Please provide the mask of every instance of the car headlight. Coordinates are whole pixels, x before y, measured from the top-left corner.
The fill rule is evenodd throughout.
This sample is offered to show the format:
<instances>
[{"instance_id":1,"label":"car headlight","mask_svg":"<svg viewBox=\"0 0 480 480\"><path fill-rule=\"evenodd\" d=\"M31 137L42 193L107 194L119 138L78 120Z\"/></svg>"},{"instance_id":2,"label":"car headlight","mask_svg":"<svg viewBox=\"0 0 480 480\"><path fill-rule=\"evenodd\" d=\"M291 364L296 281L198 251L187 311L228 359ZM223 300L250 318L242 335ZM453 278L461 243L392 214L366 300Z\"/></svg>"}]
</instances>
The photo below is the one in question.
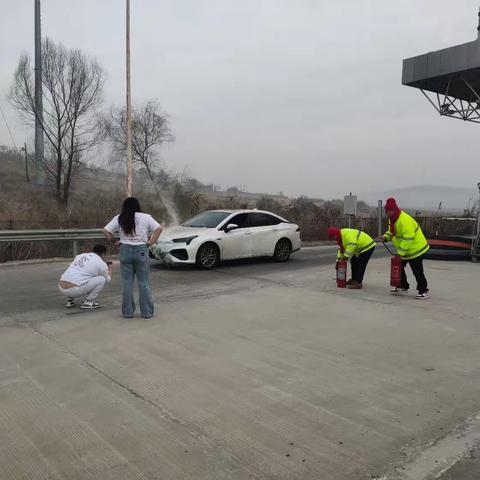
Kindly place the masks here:
<instances>
[{"instance_id":1,"label":"car headlight","mask_svg":"<svg viewBox=\"0 0 480 480\"><path fill-rule=\"evenodd\" d=\"M185 243L186 245L190 245L190 244L194 239L198 237L198 235L194 235L194 236L179 238L173 239L173 242L176 243Z\"/></svg>"}]
</instances>

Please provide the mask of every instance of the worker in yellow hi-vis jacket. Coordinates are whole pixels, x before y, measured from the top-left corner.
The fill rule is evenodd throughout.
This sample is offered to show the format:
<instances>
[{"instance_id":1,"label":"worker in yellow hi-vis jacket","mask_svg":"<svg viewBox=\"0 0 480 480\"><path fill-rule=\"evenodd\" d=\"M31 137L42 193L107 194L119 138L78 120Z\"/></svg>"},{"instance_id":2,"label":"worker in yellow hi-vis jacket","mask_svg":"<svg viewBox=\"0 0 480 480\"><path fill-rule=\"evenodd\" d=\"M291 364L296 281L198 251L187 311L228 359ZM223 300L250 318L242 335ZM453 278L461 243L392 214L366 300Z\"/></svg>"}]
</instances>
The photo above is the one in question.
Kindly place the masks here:
<instances>
[{"instance_id":1,"label":"worker in yellow hi-vis jacket","mask_svg":"<svg viewBox=\"0 0 480 480\"><path fill-rule=\"evenodd\" d=\"M350 259L352 276L347 282L348 289L359 289L363 288L363 280L367 265L375 249L376 243L370 236L361 230L345 228L341 229L333 227L329 227L327 232L330 239L336 240L339 248L337 259Z\"/></svg>"},{"instance_id":2,"label":"worker in yellow hi-vis jacket","mask_svg":"<svg viewBox=\"0 0 480 480\"><path fill-rule=\"evenodd\" d=\"M389 227L387 231L381 239L384 241L392 241L396 249L397 253L402 258L402 274L400 287L392 287L392 294L402 294L408 292L409 286L405 272L405 266L409 263L417 282L417 299L424 299L428 298L428 284L424 273L423 262L424 255L430 248L428 242L416 220L399 208L394 198L388 198L385 207L385 211L389 219Z\"/></svg>"}]
</instances>

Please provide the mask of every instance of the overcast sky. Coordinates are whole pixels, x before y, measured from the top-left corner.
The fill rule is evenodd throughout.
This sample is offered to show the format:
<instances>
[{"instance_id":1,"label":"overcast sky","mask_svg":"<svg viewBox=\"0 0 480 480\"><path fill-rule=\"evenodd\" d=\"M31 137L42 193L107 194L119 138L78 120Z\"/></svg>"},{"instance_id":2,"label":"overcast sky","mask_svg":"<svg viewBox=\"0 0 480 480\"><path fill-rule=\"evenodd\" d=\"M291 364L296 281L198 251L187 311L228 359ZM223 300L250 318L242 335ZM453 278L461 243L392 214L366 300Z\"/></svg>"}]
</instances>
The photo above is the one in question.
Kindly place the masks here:
<instances>
[{"instance_id":1,"label":"overcast sky","mask_svg":"<svg viewBox=\"0 0 480 480\"><path fill-rule=\"evenodd\" d=\"M480 126L439 117L418 91L401 85L402 59L475 39L478 1L468 0L210 0L132 0L132 93L134 103L156 97L171 118L176 142L162 151L166 167L179 172L185 168L199 180L224 186L245 185L249 191L285 192L292 195L305 194L314 197L327 197L422 184L469 186L480 179L479 150ZM43 34L98 58L107 70L106 106L124 101L124 0L42 0ZM20 52L33 53L33 0L1 0L0 35L0 100L18 145L32 134L23 129L5 99ZM4 121L0 117L0 144L12 145Z\"/></svg>"}]
</instances>

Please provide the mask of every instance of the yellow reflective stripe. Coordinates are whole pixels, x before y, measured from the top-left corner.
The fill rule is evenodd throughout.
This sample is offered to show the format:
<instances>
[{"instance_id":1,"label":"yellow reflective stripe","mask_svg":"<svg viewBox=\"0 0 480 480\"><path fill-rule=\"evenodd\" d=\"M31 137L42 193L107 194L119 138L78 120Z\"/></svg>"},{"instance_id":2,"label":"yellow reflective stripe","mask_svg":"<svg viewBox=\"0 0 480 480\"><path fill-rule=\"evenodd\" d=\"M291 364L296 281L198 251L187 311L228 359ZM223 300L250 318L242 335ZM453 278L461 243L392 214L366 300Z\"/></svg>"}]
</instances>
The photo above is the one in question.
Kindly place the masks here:
<instances>
[{"instance_id":1,"label":"yellow reflective stripe","mask_svg":"<svg viewBox=\"0 0 480 480\"><path fill-rule=\"evenodd\" d=\"M405 237L402 235L394 235L394 237L398 240L405 240L410 241L415 239L415 237ZM420 227L417 223L416 226L416 227L414 232L415 236L420 229Z\"/></svg>"},{"instance_id":2,"label":"yellow reflective stripe","mask_svg":"<svg viewBox=\"0 0 480 480\"><path fill-rule=\"evenodd\" d=\"M408 259L419 255L425 251L428 250L429 247L428 242L425 246L415 252L411 253L408 255L403 256L403 258Z\"/></svg>"},{"instance_id":3,"label":"yellow reflective stripe","mask_svg":"<svg viewBox=\"0 0 480 480\"><path fill-rule=\"evenodd\" d=\"M372 241L372 242L363 248L360 253L362 253L368 250L375 245L375 241Z\"/></svg>"}]
</instances>

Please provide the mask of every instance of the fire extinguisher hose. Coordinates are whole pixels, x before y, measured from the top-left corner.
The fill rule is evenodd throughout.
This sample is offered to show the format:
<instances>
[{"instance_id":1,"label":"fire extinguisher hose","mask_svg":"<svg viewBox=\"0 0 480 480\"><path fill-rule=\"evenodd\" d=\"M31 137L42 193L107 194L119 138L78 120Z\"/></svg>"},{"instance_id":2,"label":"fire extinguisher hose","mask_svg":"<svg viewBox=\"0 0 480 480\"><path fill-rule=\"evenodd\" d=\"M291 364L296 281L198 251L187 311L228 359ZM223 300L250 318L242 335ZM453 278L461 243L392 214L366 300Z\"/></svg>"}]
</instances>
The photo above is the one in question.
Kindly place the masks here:
<instances>
[{"instance_id":1,"label":"fire extinguisher hose","mask_svg":"<svg viewBox=\"0 0 480 480\"><path fill-rule=\"evenodd\" d=\"M385 242L381 241L383 242L381 242L385 248L390 254L391 256L395 256L395 255L390 249Z\"/></svg>"}]
</instances>

